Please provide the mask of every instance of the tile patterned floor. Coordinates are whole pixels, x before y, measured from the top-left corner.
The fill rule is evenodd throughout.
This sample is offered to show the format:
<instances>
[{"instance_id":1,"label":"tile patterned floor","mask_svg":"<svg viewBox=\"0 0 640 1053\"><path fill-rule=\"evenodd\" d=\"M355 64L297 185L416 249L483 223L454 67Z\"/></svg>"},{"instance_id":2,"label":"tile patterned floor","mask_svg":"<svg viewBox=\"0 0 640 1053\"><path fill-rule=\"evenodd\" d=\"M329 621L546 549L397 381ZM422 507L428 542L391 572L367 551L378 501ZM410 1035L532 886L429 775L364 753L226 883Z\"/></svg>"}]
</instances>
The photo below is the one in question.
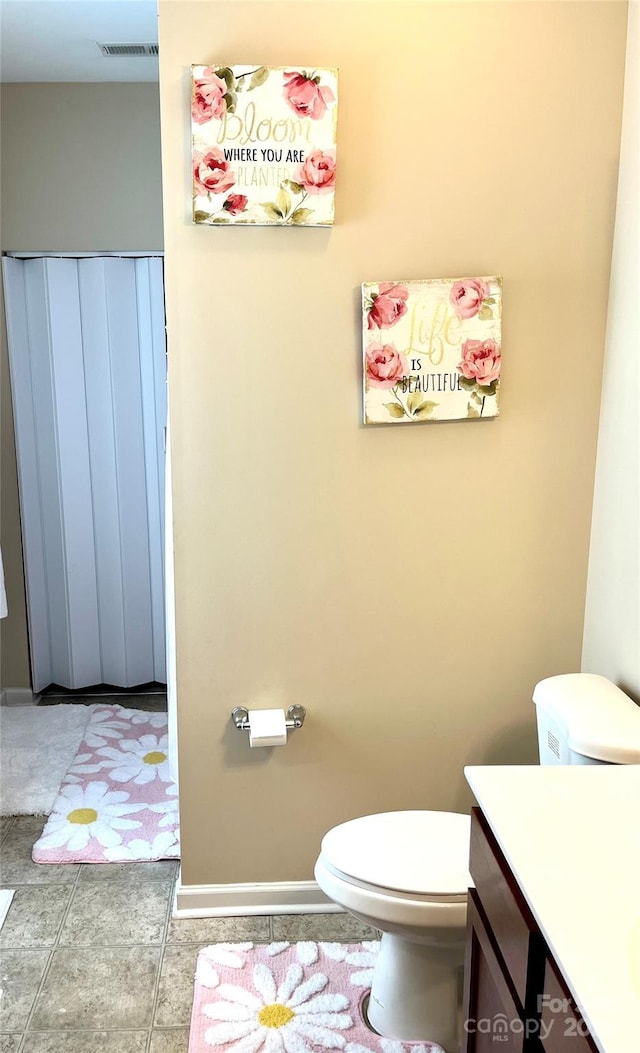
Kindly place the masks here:
<instances>
[{"instance_id":1,"label":"tile patterned floor","mask_svg":"<svg viewBox=\"0 0 640 1053\"><path fill-rule=\"evenodd\" d=\"M247 917L175 921L170 916L177 864L172 862L130 864L37 866L30 859L31 848L45 820L20 816L0 823L0 887L16 888L16 894L0 934L0 1053L187 1053L195 964L199 948L216 941L321 939L349 941L376 937L377 933L345 914Z\"/></svg>"},{"instance_id":2,"label":"tile patterned floor","mask_svg":"<svg viewBox=\"0 0 640 1053\"><path fill-rule=\"evenodd\" d=\"M62 695L49 694L40 696L37 704L40 706L66 704L75 704L90 705L97 704L120 705L125 708L155 712L167 711L167 694L162 692L135 694L127 693L80 695L69 693Z\"/></svg>"}]
</instances>

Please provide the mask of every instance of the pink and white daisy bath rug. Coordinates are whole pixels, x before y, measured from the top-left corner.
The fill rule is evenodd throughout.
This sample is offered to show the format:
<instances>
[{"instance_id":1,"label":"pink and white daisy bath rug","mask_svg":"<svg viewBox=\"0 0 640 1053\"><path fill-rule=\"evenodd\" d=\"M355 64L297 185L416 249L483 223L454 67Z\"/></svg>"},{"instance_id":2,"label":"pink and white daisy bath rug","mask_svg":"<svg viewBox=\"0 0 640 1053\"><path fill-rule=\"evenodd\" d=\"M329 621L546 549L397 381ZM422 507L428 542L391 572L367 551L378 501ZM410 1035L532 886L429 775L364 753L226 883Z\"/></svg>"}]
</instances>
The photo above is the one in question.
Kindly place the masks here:
<instances>
[{"instance_id":1,"label":"pink and white daisy bath rug","mask_svg":"<svg viewBox=\"0 0 640 1053\"><path fill-rule=\"evenodd\" d=\"M256 945L251 943L217 944L203 949L198 956L189 1045L189 1053L320 1053L325 1050L341 1050L345 1053L445 1053L441 1046L430 1042L416 1043L384 1039L370 1030L364 1021L362 1007L369 990L379 944L375 941L353 944L309 942Z\"/></svg>"},{"instance_id":2,"label":"pink and white daisy bath rug","mask_svg":"<svg viewBox=\"0 0 640 1053\"><path fill-rule=\"evenodd\" d=\"M33 860L40 864L73 862L94 863L148 861L179 858L179 828L177 788L169 773L168 752L168 714L130 710L117 705L98 704L90 707L92 711L79 751L64 779L43 832L33 849Z\"/></svg>"}]
</instances>

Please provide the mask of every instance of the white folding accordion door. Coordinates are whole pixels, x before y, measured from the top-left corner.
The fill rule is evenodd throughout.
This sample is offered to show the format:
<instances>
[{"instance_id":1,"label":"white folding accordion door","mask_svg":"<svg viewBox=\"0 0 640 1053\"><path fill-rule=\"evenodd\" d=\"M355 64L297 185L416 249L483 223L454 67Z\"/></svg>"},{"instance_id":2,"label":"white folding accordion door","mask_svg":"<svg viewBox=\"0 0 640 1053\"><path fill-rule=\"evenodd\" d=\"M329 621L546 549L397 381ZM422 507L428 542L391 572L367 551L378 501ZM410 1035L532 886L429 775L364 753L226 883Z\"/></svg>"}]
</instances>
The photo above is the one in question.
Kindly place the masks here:
<instances>
[{"instance_id":1,"label":"white folding accordion door","mask_svg":"<svg viewBox=\"0 0 640 1053\"><path fill-rule=\"evenodd\" d=\"M8 339L15 424L33 686L35 692L53 683L72 689L103 683L124 687L165 680L164 579L164 431L166 423L166 368L163 269L160 257L22 258L4 257L3 264Z\"/></svg>"}]
</instances>

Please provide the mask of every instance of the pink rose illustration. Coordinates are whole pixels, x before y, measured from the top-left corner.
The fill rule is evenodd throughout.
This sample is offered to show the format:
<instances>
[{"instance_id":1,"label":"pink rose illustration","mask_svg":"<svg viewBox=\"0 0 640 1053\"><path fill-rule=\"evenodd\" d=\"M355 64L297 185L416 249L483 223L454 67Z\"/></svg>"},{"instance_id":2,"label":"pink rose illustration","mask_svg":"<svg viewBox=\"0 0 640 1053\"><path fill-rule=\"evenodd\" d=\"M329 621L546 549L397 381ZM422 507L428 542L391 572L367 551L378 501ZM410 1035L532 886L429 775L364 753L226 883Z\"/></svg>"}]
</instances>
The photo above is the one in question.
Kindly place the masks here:
<instances>
[{"instance_id":1,"label":"pink rose illustration","mask_svg":"<svg viewBox=\"0 0 640 1053\"><path fill-rule=\"evenodd\" d=\"M334 188L336 172L336 162L333 152L316 149L307 156L298 173L297 180L308 193L314 193L318 194L328 192Z\"/></svg>"},{"instance_id":2,"label":"pink rose illustration","mask_svg":"<svg viewBox=\"0 0 640 1053\"><path fill-rule=\"evenodd\" d=\"M197 194L213 193L218 194L224 193L234 185L235 177L230 168L229 162L225 160L223 152L220 148L212 147L204 154L194 153L193 161L194 183Z\"/></svg>"},{"instance_id":3,"label":"pink rose illustration","mask_svg":"<svg viewBox=\"0 0 640 1053\"><path fill-rule=\"evenodd\" d=\"M482 341L469 339L462 344L462 360L457 367L464 377L469 380L474 380L478 386L489 386L500 377L501 355L500 349L495 340L489 339Z\"/></svg>"},{"instance_id":4,"label":"pink rose illustration","mask_svg":"<svg viewBox=\"0 0 640 1053\"><path fill-rule=\"evenodd\" d=\"M388 328L394 325L407 311L408 290L404 286L390 282L380 283L378 293L373 298L373 302L368 314L368 329L381 328Z\"/></svg>"},{"instance_id":5,"label":"pink rose illustration","mask_svg":"<svg viewBox=\"0 0 640 1053\"><path fill-rule=\"evenodd\" d=\"M450 295L450 301L458 317L462 319L467 319L477 315L484 299L489 296L489 289L486 282L481 279L464 279L453 284Z\"/></svg>"},{"instance_id":6,"label":"pink rose illustration","mask_svg":"<svg viewBox=\"0 0 640 1053\"><path fill-rule=\"evenodd\" d=\"M222 208L230 214L232 215L236 215L244 211L247 207L248 199L245 195L237 194L232 194L223 203Z\"/></svg>"},{"instance_id":7,"label":"pink rose illustration","mask_svg":"<svg viewBox=\"0 0 640 1053\"><path fill-rule=\"evenodd\" d=\"M408 373L408 367L405 355L397 350L393 344L370 344L366 350L366 373L368 382L370 386L386 389L390 389Z\"/></svg>"},{"instance_id":8,"label":"pink rose illustration","mask_svg":"<svg viewBox=\"0 0 640 1053\"><path fill-rule=\"evenodd\" d=\"M195 80L193 86L192 109L192 116L195 123L203 124L212 119L219 119L223 117L226 111L226 104L224 96L227 91L225 81L220 78L210 66L204 70L202 77Z\"/></svg>"},{"instance_id":9,"label":"pink rose illustration","mask_svg":"<svg viewBox=\"0 0 640 1053\"><path fill-rule=\"evenodd\" d=\"M299 72L284 72L284 97L289 105L297 115L317 120L323 117L327 110L327 106L336 100L330 87L320 85L320 77L311 78Z\"/></svg>"}]
</instances>

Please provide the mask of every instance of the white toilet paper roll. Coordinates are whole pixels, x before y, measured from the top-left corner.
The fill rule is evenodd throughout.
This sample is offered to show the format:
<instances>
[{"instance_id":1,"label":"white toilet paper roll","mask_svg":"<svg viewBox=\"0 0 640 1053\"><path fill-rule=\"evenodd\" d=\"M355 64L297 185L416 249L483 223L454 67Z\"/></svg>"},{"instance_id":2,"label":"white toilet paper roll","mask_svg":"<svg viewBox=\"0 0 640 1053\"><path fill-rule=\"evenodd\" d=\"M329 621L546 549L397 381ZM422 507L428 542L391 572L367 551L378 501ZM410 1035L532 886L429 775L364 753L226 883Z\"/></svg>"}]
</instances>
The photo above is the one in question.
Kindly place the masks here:
<instances>
[{"instance_id":1,"label":"white toilet paper roll","mask_svg":"<svg viewBox=\"0 0 640 1053\"><path fill-rule=\"evenodd\" d=\"M283 709L267 709L263 710L249 710L249 743L251 748L265 746L272 746L283 745L287 743L286 717Z\"/></svg>"}]
</instances>

